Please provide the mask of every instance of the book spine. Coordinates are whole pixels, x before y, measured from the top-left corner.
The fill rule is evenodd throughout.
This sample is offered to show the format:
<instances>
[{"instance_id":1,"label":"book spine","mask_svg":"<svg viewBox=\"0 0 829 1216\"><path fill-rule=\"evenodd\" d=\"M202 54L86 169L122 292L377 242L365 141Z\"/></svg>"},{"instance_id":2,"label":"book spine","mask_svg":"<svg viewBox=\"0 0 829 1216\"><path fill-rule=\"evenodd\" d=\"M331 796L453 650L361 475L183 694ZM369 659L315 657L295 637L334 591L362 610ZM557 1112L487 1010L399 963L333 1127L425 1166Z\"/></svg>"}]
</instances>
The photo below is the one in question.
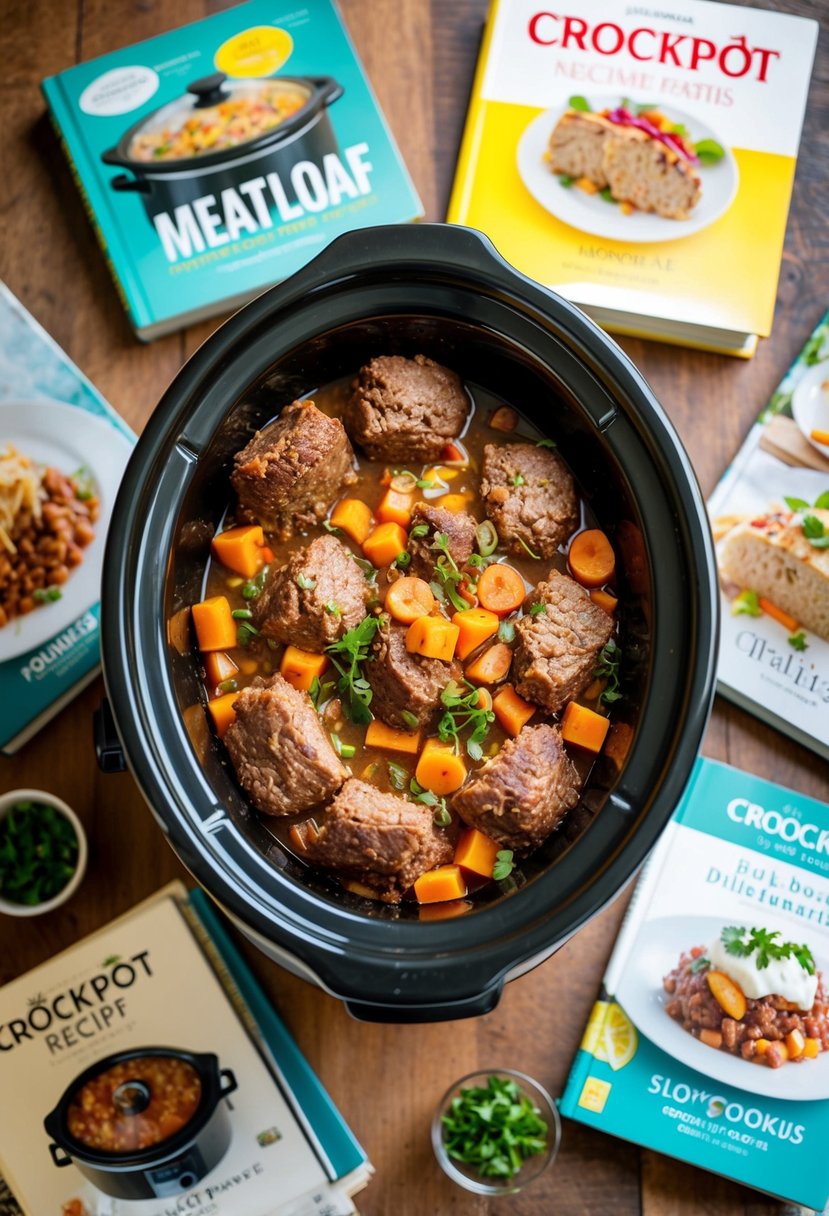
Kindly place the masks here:
<instances>
[{"instance_id":1,"label":"book spine","mask_svg":"<svg viewBox=\"0 0 829 1216\"><path fill-rule=\"evenodd\" d=\"M447 211L447 223L468 224L471 192L474 184L475 167L481 135L481 123L483 103L483 87L498 10L498 0L492 0L481 42L460 149Z\"/></svg>"},{"instance_id":2,"label":"book spine","mask_svg":"<svg viewBox=\"0 0 829 1216\"><path fill-rule=\"evenodd\" d=\"M50 118L81 199L123 307L133 328L137 331L150 323L151 317L144 301L141 286L131 275L128 290L110 252L110 244L103 232L97 212L93 206L74 152L63 128L72 122L69 110L59 93L59 80L51 78L42 82L42 90L49 109ZM129 264L129 257L122 251L124 266Z\"/></svg>"}]
</instances>

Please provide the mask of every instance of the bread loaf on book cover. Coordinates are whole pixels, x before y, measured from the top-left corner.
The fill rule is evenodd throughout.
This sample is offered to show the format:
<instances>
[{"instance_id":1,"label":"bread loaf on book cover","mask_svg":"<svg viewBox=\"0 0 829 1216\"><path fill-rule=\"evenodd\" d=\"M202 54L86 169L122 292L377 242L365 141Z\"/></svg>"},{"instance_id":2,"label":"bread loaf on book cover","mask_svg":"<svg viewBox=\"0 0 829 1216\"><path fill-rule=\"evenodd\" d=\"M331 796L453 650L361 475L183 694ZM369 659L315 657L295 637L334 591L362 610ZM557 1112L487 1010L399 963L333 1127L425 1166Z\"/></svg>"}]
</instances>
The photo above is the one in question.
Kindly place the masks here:
<instances>
[{"instance_id":1,"label":"bread loaf on book cover","mask_svg":"<svg viewBox=\"0 0 829 1216\"><path fill-rule=\"evenodd\" d=\"M829 549L813 546L805 534L801 515L787 511L774 511L764 516L739 523L728 531L718 545L718 558L722 575L739 587L753 590L793 617L803 627L829 640ZM810 508L808 514L820 522L829 536L829 509Z\"/></svg>"}]
</instances>

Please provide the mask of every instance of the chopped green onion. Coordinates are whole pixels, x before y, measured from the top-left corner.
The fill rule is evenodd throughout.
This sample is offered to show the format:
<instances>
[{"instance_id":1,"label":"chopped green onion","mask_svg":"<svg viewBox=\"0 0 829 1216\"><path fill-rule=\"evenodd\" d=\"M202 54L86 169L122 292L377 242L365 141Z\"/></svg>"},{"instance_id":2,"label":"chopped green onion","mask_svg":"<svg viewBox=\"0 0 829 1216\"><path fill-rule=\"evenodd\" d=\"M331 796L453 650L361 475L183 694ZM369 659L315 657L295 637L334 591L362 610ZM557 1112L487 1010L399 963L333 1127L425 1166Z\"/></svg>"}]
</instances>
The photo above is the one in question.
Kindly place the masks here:
<instances>
[{"instance_id":1,"label":"chopped green onion","mask_svg":"<svg viewBox=\"0 0 829 1216\"><path fill-rule=\"evenodd\" d=\"M534 552L524 540L519 536L515 537L531 558L535 560L541 560L541 555Z\"/></svg>"},{"instance_id":2,"label":"chopped green onion","mask_svg":"<svg viewBox=\"0 0 829 1216\"><path fill-rule=\"evenodd\" d=\"M546 613L546 605L541 602L536 602L531 605L530 610L530 616L535 617Z\"/></svg>"},{"instance_id":3,"label":"chopped green onion","mask_svg":"<svg viewBox=\"0 0 829 1216\"><path fill-rule=\"evenodd\" d=\"M300 572L296 577L296 584L303 590L312 590L316 588L316 580Z\"/></svg>"},{"instance_id":4,"label":"chopped green onion","mask_svg":"<svg viewBox=\"0 0 829 1216\"><path fill-rule=\"evenodd\" d=\"M418 524L411 528L409 535L409 539L418 539L427 535L429 531L429 525L424 523L422 524Z\"/></svg>"},{"instance_id":5,"label":"chopped green onion","mask_svg":"<svg viewBox=\"0 0 829 1216\"><path fill-rule=\"evenodd\" d=\"M239 620L248 620L252 619L253 614L251 610L247 608L240 608L232 611L232 618Z\"/></svg>"},{"instance_id":6,"label":"chopped green onion","mask_svg":"<svg viewBox=\"0 0 829 1216\"><path fill-rule=\"evenodd\" d=\"M433 822L438 827L446 827L450 825L452 821L452 816L447 807L445 799L441 798L436 808L433 813Z\"/></svg>"},{"instance_id":7,"label":"chopped green onion","mask_svg":"<svg viewBox=\"0 0 829 1216\"><path fill-rule=\"evenodd\" d=\"M408 772L404 767L394 762L388 761L388 767L390 783L395 790L401 791L405 790L408 783Z\"/></svg>"},{"instance_id":8,"label":"chopped green onion","mask_svg":"<svg viewBox=\"0 0 829 1216\"><path fill-rule=\"evenodd\" d=\"M343 743L337 733L331 732L330 736L335 750L339 756L345 759L349 759L353 758L356 752L356 748L354 745Z\"/></svg>"},{"instance_id":9,"label":"chopped green onion","mask_svg":"<svg viewBox=\"0 0 829 1216\"><path fill-rule=\"evenodd\" d=\"M484 558L489 556L496 550L498 543L498 536L495 528L491 521L487 520L478 525L476 529L476 542L480 553Z\"/></svg>"},{"instance_id":10,"label":"chopped green onion","mask_svg":"<svg viewBox=\"0 0 829 1216\"><path fill-rule=\"evenodd\" d=\"M411 710L404 710L401 715L403 721L409 731L416 731L419 726L419 721L416 715Z\"/></svg>"},{"instance_id":11,"label":"chopped green onion","mask_svg":"<svg viewBox=\"0 0 829 1216\"><path fill-rule=\"evenodd\" d=\"M519 487L524 484L526 480L523 475L519 472L509 479L509 484L515 487Z\"/></svg>"},{"instance_id":12,"label":"chopped green onion","mask_svg":"<svg viewBox=\"0 0 829 1216\"><path fill-rule=\"evenodd\" d=\"M509 620L502 620L499 626L497 634L499 641L509 644L513 642L515 637L515 626L513 621Z\"/></svg>"},{"instance_id":13,"label":"chopped green onion","mask_svg":"<svg viewBox=\"0 0 829 1216\"><path fill-rule=\"evenodd\" d=\"M324 606L325 607L325 611L332 615L337 617L342 616L342 610L334 600L328 600Z\"/></svg>"},{"instance_id":14,"label":"chopped green onion","mask_svg":"<svg viewBox=\"0 0 829 1216\"><path fill-rule=\"evenodd\" d=\"M553 440L549 438L543 438L535 442L536 446L543 448L554 449L557 447L557 443Z\"/></svg>"},{"instance_id":15,"label":"chopped green onion","mask_svg":"<svg viewBox=\"0 0 829 1216\"><path fill-rule=\"evenodd\" d=\"M403 551L397 555L394 564L395 566L401 569L407 568L411 562L411 556L407 551Z\"/></svg>"}]
</instances>

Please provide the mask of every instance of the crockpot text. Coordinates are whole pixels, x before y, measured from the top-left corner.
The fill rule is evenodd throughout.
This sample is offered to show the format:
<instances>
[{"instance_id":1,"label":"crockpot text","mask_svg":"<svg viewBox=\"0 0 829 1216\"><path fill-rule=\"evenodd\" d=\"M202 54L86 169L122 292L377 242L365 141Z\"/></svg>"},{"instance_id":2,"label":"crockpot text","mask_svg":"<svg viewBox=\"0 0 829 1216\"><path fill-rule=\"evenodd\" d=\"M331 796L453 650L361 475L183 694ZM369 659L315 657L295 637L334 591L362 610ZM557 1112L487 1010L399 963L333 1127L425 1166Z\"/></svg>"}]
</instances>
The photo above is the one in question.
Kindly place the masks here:
<instances>
[{"instance_id":1,"label":"crockpot text","mask_svg":"<svg viewBox=\"0 0 829 1216\"><path fill-rule=\"evenodd\" d=\"M222 190L219 195L209 194L176 207L172 213L160 212L153 219L165 256L170 264L227 244L246 234L252 235L274 227L274 208L282 224L295 221L310 213L317 213L338 205L345 199L354 199L370 194L373 166L368 159L369 145L364 142L345 147L342 160L336 153L327 153L320 164L307 160L298 161L292 166L286 183L278 173L272 172Z\"/></svg>"},{"instance_id":2,"label":"crockpot text","mask_svg":"<svg viewBox=\"0 0 829 1216\"><path fill-rule=\"evenodd\" d=\"M102 1030L126 1015L126 1001L115 994L114 990L127 990L142 978L154 975L149 960L149 951L143 951L127 959L118 959L113 966L49 998L39 995L31 1000L25 1014L0 1025L0 1051L8 1052L25 1041L37 1041L44 1035L50 1054L70 1047Z\"/></svg>"}]
</instances>

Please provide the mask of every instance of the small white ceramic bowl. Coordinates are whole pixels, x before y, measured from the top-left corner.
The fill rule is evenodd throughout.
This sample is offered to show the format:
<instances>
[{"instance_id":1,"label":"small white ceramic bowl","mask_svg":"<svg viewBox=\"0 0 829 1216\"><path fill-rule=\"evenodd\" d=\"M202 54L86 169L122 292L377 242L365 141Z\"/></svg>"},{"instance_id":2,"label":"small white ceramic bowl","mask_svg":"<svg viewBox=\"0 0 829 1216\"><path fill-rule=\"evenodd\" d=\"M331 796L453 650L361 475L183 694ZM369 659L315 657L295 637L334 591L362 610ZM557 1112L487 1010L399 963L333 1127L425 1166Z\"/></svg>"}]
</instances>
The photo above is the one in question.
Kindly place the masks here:
<instances>
[{"instance_id":1,"label":"small white ceramic bowl","mask_svg":"<svg viewBox=\"0 0 829 1216\"><path fill-rule=\"evenodd\" d=\"M84 877L88 858L88 847L86 833L77 815L66 803L50 792L34 789L16 789L0 795L0 821L17 803L29 801L46 804L56 809L71 825L78 840L78 855L75 870L65 886L52 898L41 903L32 905L18 903L0 897L0 913L18 917L29 917L47 913L62 905L74 894Z\"/></svg>"}]
</instances>

